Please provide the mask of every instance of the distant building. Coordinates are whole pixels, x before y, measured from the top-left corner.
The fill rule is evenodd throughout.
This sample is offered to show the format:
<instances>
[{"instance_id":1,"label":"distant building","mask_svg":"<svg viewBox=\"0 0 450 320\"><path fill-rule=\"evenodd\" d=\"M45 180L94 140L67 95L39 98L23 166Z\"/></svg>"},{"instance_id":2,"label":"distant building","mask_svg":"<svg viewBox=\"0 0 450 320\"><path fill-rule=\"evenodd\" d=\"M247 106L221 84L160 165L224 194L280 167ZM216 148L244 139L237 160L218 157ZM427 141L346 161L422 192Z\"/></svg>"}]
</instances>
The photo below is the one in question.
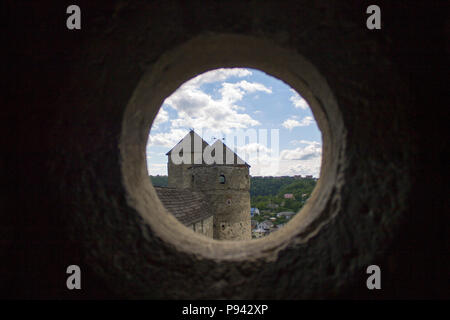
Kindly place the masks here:
<instances>
[{"instance_id":1,"label":"distant building","mask_svg":"<svg viewBox=\"0 0 450 320\"><path fill-rule=\"evenodd\" d=\"M251 208L250 210L251 216L254 216L255 214L259 215L260 213L259 209L257 208Z\"/></svg>"},{"instance_id":2,"label":"distant building","mask_svg":"<svg viewBox=\"0 0 450 320\"><path fill-rule=\"evenodd\" d=\"M284 193L284 198L287 199L294 199L294 195L291 193L286 193L285 195Z\"/></svg>"},{"instance_id":3,"label":"distant building","mask_svg":"<svg viewBox=\"0 0 450 320\"><path fill-rule=\"evenodd\" d=\"M287 211L285 212L281 212L277 213L277 217L286 217L284 218L289 219L297 213L291 211Z\"/></svg>"},{"instance_id":4,"label":"distant building","mask_svg":"<svg viewBox=\"0 0 450 320\"><path fill-rule=\"evenodd\" d=\"M272 221L268 220L266 220L264 221L260 223L259 223L257 228L259 229L263 229L268 230L273 227L273 225Z\"/></svg>"},{"instance_id":5,"label":"distant building","mask_svg":"<svg viewBox=\"0 0 450 320\"><path fill-rule=\"evenodd\" d=\"M260 238L266 235L267 233L268 235L268 231L264 229L260 228L258 228L252 231L252 237L256 238Z\"/></svg>"},{"instance_id":6,"label":"distant building","mask_svg":"<svg viewBox=\"0 0 450 320\"><path fill-rule=\"evenodd\" d=\"M266 206L272 209L275 209L279 207L279 205L277 204L273 204L271 203Z\"/></svg>"}]
</instances>

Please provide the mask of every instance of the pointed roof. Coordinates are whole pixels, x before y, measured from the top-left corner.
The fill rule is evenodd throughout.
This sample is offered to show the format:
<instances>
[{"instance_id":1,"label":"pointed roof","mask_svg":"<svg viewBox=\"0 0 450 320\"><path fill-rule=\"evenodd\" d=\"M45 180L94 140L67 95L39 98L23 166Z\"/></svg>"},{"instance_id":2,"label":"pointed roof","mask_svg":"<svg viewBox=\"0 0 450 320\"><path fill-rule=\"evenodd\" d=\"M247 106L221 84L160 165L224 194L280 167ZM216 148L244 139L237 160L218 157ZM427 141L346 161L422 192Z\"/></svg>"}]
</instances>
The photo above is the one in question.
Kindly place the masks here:
<instances>
[{"instance_id":1,"label":"pointed roof","mask_svg":"<svg viewBox=\"0 0 450 320\"><path fill-rule=\"evenodd\" d=\"M205 147L209 145L206 141L205 141L196 133L191 129L179 142L166 153L166 155L170 155L173 149L178 145L190 137L191 145L191 152L194 152L194 147L196 145L191 142L195 141L193 142L197 142L201 141L202 147L202 153L205 148Z\"/></svg>"},{"instance_id":2,"label":"pointed roof","mask_svg":"<svg viewBox=\"0 0 450 320\"><path fill-rule=\"evenodd\" d=\"M191 129L188 134L166 153L170 158L170 155L176 146L182 143L190 137L191 147L191 153L194 153L194 147L196 143L199 144L201 143L202 147L201 152L203 153L206 147L210 147L215 149L222 147L223 149L223 165L244 165L250 168L250 165L243 160L232 150L225 145L220 139L216 140L212 146L211 146L196 133Z\"/></svg>"},{"instance_id":3,"label":"pointed roof","mask_svg":"<svg viewBox=\"0 0 450 320\"><path fill-rule=\"evenodd\" d=\"M228 165L244 165L250 167L250 165L243 160L232 150L227 146L220 140L218 138L211 147L215 149L218 148L222 147L223 149L223 164Z\"/></svg>"}]
</instances>

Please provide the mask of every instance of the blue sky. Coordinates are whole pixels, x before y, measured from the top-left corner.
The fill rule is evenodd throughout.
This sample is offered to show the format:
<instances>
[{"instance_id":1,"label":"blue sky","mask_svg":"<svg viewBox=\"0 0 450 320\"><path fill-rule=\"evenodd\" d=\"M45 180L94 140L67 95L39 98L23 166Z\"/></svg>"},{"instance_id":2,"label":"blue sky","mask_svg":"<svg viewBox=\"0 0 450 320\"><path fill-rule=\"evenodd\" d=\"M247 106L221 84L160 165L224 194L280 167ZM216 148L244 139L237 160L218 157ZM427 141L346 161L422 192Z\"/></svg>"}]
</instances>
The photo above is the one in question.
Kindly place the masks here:
<instances>
[{"instance_id":1,"label":"blue sky","mask_svg":"<svg viewBox=\"0 0 450 320\"><path fill-rule=\"evenodd\" d=\"M225 144L230 145L231 136L240 132L257 132L257 141L247 139L245 145L236 145L237 154L251 165L250 174L256 176L312 175L319 177L322 148L322 140L321 135L307 102L285 83L259 70L244 68L230 68L208 71L186 82L165 100L152 126L147 145L147 167L150 175L167 175L167 157L165 153L184 137L192 128L210 144L214 142L214 138L225 138ZM271 133L278 129L278 144L271 137ZM267 131L267 143L261 138Z\"/></svg>"}]
</instances>

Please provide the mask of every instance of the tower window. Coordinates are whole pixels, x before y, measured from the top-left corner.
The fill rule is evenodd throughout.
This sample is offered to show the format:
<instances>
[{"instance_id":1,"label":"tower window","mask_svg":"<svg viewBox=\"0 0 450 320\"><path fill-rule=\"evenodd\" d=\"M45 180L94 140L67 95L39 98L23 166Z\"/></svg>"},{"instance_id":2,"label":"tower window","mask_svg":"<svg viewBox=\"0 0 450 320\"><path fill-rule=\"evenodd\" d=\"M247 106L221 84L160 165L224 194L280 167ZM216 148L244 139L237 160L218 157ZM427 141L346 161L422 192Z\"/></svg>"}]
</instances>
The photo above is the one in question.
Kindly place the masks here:
<instances>
[{"instance_id":1,"label":"tower window","mask_svg":"<svg viewBox=\"0 0 450 320\"><path fill-rule=\"evenodd\" d=\"M221 184L225 184L225 182L226 180L224 175L222 173L219 177L219 183Z\"/></svg>"}]
</instances>

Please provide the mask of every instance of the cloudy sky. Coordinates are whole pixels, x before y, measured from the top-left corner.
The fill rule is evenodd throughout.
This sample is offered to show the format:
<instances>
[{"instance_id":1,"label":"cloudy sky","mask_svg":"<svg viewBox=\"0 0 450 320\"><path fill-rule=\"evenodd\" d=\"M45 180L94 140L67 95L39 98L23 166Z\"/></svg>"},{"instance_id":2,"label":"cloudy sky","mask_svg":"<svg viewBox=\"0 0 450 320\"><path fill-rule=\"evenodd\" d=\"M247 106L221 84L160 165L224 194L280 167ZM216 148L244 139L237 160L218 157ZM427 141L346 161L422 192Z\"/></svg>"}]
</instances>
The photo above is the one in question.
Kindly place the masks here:
<instances>
[{"instance_id":1,"label":"cloudy sky","mask_svg":"<svg viewBox=\"0 0 450 320\"><path fill-rule=\"evenodd\" d=\"M239 156L251 164L250 175L257 176L311 175L319 177L322 148L321 135L307 102L285 83L258 70L239 68L219 69L204 73L186 82L165 100L154 122L150 132L147 147L147 166L150 175L167 175L167 158L165 154L193 128L205 141L211 144L218 138L228 145L233 144L226 139L241 132L256 132L257 140L247 138L242 146L235 140L235 149ZM277 136L277 131L279 139L271 138Z\"/></svg>"}]
</instances>

